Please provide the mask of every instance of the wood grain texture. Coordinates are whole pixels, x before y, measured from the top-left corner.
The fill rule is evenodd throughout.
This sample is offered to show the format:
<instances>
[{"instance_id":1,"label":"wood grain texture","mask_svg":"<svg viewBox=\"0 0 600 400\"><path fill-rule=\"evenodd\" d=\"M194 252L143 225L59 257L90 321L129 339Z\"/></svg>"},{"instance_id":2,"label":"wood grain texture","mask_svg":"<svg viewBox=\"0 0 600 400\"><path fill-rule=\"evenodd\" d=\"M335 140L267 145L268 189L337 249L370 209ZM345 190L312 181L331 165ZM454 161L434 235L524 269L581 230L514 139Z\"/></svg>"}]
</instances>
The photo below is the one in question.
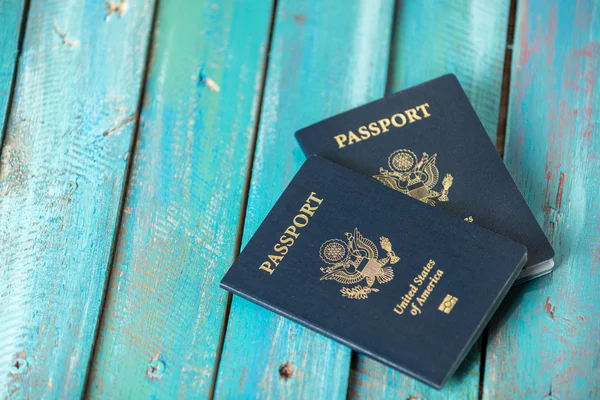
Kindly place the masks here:
<instances>
[{"instance_id":1,"label":"wood grain texture","mask_svg":"<svg viewBox=\"0 0 600 400\"><path fill-rule=\"evenodd\" d=\"M90 378L89 395L94 398L205 398L210 396L228 294L217 285L233 260L250 155L254 141L272 11L272 2L260 0L236 0L220 1L177 0L160 2L158 13L141 123L108 292Z\"/></svg>"},{"instance_id":2,"label":"wood grain texture","mask_svg":"<svg viewBox=\"0 0 600 400\"><path fill-rule=\"evenodd\" d=\"M6 114L13 82L14 72L17 60L19 40L19 35L21 31L21 25L24 9L25 0L4 0L0 2L0 142L1 144L6 118Z\"/></svg>"},{"instance_id":3,"label":"wood grain texture","mask_svg":"<svg viewBox=\"0 0 600 400\"><path fill-rule=\"evenodd\" d=\"M510 0L424 0L422 1L401 1L396 20L389 84L388 90L397 91L436 77L446 73L456 74L475 109L493 143L496 143L496 139L510 4Z\"/></svg>"},{"instance_id":4,"label":"wood grain texture","mask_svg":"<svg viewBox=\"0 0 600 400\"><path fill-rule=\"evenodd\" d=\"M408 399L412 400L429 399L478 399L479 373L481 354L480 341L478 341L471 352L467 356L452 378L448 381L442 390L437 390L403 374L366 357L359 355L352 366L348 399Z\"/></svg>"},{"instance_id":5,"label":"wood grain texture","mask_svg":"<svg viewBox=\"0 0 600 400\"><path fill-rule=\"evenodd\" d=\"M127 13L120 18L114 15L107 20L105 3L93 0L46 1L32 0L22 54L19 63L14 98L1 157L0 198L0 398L75 398L81 396L97 324L120 204L129 151L137 109L153 5L152 1L131 2Z\"/></svg>"},{"instance_id":6,"label":"wood grain texture","mask_svg":"<svg viewBox=\"0 0 600 400\"><path fill-rule=\"evenodd\" d=\"M519 1L511 86L505 160L529 204L555 248L557 268L553 274L513 289L492 324L489 341L484 387L484 399L513 398L590 399L600 398L600 257L600 210L598 206L600 174L600 116L600 0L586 0L574 2L531 0Z\"/></svg>"},{"instance_id":7,"label":"wood grain texture","mask_svg":"<svg viewBox=\"0 0 600 400\"><path fill-rule=\"evenodd\" d=\"M499 111L507 25L510 4L508 0L485 1L475 0L453 0L429 1L401 2L396 16L393 38L388 91L397 91L450 72L456 74L494 143ZM480 343L477 343L455 374L441 391L436 390L366 357L358 355L351 371L349 397L359 399L386 398L435 399L477 399L480 374Z\"/></svg>"},{"instance_id":8,"label":"wood grain texture","mask_svg":"<svg viewBox=\"0 0 600 400\"><path fill-rule=\"evenodd\" d=\"M365 0L348 2L313 0L300 1L280 0L278 3L265 91L243 236L244 245L248 241L303 161L304 157L292 134L301 127L382 96L384 91L392 22L393 2ZM216 398L256 398L285 398L340 399L346 396L351 350L301 326L240 298L234 296L225 340L216 389Z\"/></svg>"}]
</instances>

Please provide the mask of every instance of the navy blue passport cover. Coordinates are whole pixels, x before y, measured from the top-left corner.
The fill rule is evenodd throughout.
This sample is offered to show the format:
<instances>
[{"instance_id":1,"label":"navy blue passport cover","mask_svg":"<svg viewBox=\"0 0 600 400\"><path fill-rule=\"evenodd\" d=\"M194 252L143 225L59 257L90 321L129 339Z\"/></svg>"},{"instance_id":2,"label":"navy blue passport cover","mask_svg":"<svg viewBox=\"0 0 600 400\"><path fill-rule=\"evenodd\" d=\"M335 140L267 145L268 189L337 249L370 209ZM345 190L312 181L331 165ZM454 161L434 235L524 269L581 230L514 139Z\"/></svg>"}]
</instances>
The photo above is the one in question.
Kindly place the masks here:
<instances>
[{"instance_id":1,"label":"navy blue passport cover","mask_svg":"<svg viewBox=\"0 0 600 400\"><path fill-rule=\"evenodd\" d=\"M484 129L455 75L446 75L335 116L300 130L295 135L306 156L318 155L377 180L397 190L461 217L526 246L528 250L528 262L525 269L554 258L554 251Z\"/></svg>"},{"instance_id":2,"label":"navy blue passport cover","mask_svg":"<svg viewBox=\"0 0 600 400\"><path fill-rule=\"evenodd\" d=\"M221 282L222 287L282 315L437 388L441 387L458 366L482 331L527 259L525 247L517 243L395 191L368 178L314 155L305 162Z\"/></svg>"}]
</instances>

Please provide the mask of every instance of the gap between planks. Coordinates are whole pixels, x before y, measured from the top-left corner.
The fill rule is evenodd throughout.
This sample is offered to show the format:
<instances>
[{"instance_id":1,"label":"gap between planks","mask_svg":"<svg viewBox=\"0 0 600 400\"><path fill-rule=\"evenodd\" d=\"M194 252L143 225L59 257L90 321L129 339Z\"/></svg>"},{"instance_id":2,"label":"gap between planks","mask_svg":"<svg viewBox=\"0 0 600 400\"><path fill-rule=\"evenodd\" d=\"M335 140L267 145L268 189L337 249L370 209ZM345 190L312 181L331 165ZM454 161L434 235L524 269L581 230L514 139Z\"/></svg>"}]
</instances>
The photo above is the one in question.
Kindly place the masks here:
<instances>
[{"instance_id":1,"label":"gap between planks","mask_svg":"<svg viewBox=\"0 0 600 400\"><path fill-rule=\"evenodd\" d=\"M510 0L510 4L505 52L501 93L496 143L496 150L503 160L506 133L508 112L508 105L509 99L513 49L517 4L517 0ZM480 369L478 393L478 400L483 400L486 361L489 332L489 328L485 327L482 336L480 362Z\"/></svg>"},{"instance_id":2,"label":"gap between planks","mask_svg":"<svg viewBox=\"0 0 600 400\"><path fill-rule=\"evenodd\" d=\"M8 126L9 117L11 113L12 106L16 89L16 80L19 68L19 61L21 57L23 48L25 34L27 26L30 4L30 0L25 0L22 12L19 36L17 42L17 51L15 57L13 72L11 78L10 90L7 102L4 121L2 121L0 132L0 156L4 147L4 143ZM0 166L0 177L1 175L1 164Z\"/></svg>"},{"instance_id":3,"label":"gap between planks","mask_svg":"<svg viewBox=\"0 0 600 400\"><path fill-rule=\"evenodd\" d=\"M252 173L258 137L258 131L262 117L262 108L265 91L266 81L270 59L271 46L273 39L273 30L275 22L278 0L273 0L268 30L269 33L265 51L265 57L266 57L260 79L260 92L257 107L257 117L252 132L250 152L246 169L246 173L242 199L240 210L240 214L234 249L234 261L241 251L241 249L249 196ZM224 316L222 324L213 373L209 394L209 399L214 400L220 363L225 341L233 295L228 292L224 311Z\"/></svg>"},{"instance_id":4,"label":"gap between planks","mask_svg":"<svg viewBox=\"0 0 600 400\"><path fill-rule=\"evenodd\" d=\"M154 35L160 0L154 0L154 6L152 12L149 37L148 39L140 89L138 96L138 102L135 113L131 116L126 118L126 120L132 119L135 124L131 141L129 147L126 170L119 203L119 211L115 228L109 261L109 268L102 293L101 305L94 336L90 359L88 362L83 390L83 398L89 398L90 382L90 374L96 355L96 347L100 329L104 315L104 310L106 302L106 297L115 259L117 245L120 235L126 195L130 184L137 140L139 135L141 110L143 105L149 72L149 68L152 57L152 52L154 40ZM112 130L104 132L104 136L107 136L107 132ZM110 128L114 130L119 128Z\"/></svg>"},{"instance_id":5,"label":"gap between planks","mask_svg":"<svg viewBox=\"0 0 600 400\"><path fill-rule=\"evenodd\" d=\"M502 158L503 158L506 133L508 112L508 106L510 86L514 39L516 15L517 4L517 0L511 0L507 33L507 39L505 53L501 95L497 134L496 147L497 151Z\"/></svg>"}]
</instances>

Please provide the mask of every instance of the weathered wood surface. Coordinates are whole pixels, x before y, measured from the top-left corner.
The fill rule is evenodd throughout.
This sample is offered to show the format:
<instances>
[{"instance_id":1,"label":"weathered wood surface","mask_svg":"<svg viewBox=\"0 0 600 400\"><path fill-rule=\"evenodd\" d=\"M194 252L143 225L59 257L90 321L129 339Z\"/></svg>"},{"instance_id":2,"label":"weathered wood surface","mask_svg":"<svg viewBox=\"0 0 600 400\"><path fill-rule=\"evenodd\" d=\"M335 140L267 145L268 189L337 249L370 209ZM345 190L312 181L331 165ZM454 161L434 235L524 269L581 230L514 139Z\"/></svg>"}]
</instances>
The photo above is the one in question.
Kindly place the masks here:
<instances>
[{"instance_id":1,"label":"weathered wood surface","mask_svg":"<svg viewBox=\"0 0 600 400\"><path fill-rule=\"evenodd\" d=\"M493 143L496 143L497 130L510 4L510 0L425 0L423 1L400 1L396 18L389 75L388 91L393 92L407 88L447 73L455 73L467 94Z\"/></svg>"},{"instance_id":2,"label":"weathered wood surface","mask_svg":"<svg viewBox=\"0 0 600 400\"><path fill-rule=\"evenodd\" d=\"M484 387L484 399L515 398L600 399L600 249L600 209L598 205L600 176L600 83L600 0L587 0L574 2L531 0L521 0L518 5L517 26L511 84L505 161L522 190L531 208L555 247L557 267L553 274L512 290L492 324L489 341Z\"/></svg>"},{"instance_id":3,"label":"weathered wood surface","mask_svg":"<svg viewBox=\"0 0 600 400\"><path fill-rule=\"evenodd\" d=\"M494 143L496 138L509 10L511 3L507 0L483 2L475 0L429 0L427 1L401 2L395 21L389 76L388 91L397 91L450 72L456 74ZM358 355L352 369L349 390L350 398L367 399L380 398L461 399L478 399L481 351L479 342L465 360L455 375L440 392L366 357Z\"/></svg>"},{"instance_id":4,"label":"weathered wood surface","mask_svg":"<svg viewBox=\"0 0 600 400\"><path fill-rule=\"evenodd\" d=\"M278 3L265 91L243 236L243 244L248 241L305 158L292 135L298 128L384 95L394 2L365 0L348 2L313 0L300 1L280 0ZM346 397L351 353L349 349L277 315L235 296L232 304L216 389L216 398L255 398L258 392L263 398L306 398L341 399Z\"/></svg>"},{"instance_id":5,"label":"weathered wood surface","mask_svg":"<svg viewBox=\"0 0 600 400\"><path fill-rule=\"evenodd\" d=\"M22 55L19 61L14 97L1 156L0 195L0 398L76 398L82 393L95 334L119 210L125 174L145 62L145 53L153 7L153 1L132 1L125 15L106 19L107 9L104 2L74 0L55 2L32 0L30 7Z\"/></svg>"},{"instance_id":6,"label":"weathered wood surface","mask_svg":"<svg viewBox=\"0 0 600 400\"><path fill-rule=\"evenodd\" d=\"M150 68L137 143L114 262L89 385L89 396L97 398L207 398L211 393L226 308L227 293L218 287L218 283L234 258L244 190L253 145L269 37L272 2L232 0L221 2L190 0L160 1L157 17Z\"/></svg>"},{"instance_id":7,"label":"weathered wood surface","mask_svg":"<svg viewBox=\"0 0 600 400\"><path fill-rule=\"evenodd\" d=\"M18 54L19 37L21 30L21 24L24 8L25 0L5 0L0 2L0 144L3 135L7 109L13 82L14 73Z\"/></svg>"},{"instance_id":8,"label":"weathered wood surface","mask_svg":"<svg viewBox=\"0 0 600 400\"><path fill-rule=\"evenodd\" d=\"M383 0L333 1L295 0L160 1L155 31L151 31L154 0L32 2L26 19L23 0L0 0L0 132L6 129L0 164L0 398L79 397L82 393L97 324L101 324L87 386L89 397L195 398L236 398L476 398L483 387L483 398L600 398L600 270L599 137L600 0L561 1L519 0L505 154L507 164L557 251L557 270L551 275L513 290L492 324L483 378L480 374L481 349L475 348L444 390L436 391L378 363L353 354L347 348L235 296L226 327L227 295L216 285L234 258L238 241L247 242L304 159L292 135L300 127L384 95L386 80L389 93L448 72L457 74L491 138L495 142L509 11L509 0L403 1ZM154 41L136 151L131 150L150 34ZM102 321L97 322L116 231L118 236ZM124 205L121 201L128 162L133 163ZM26 29L22 57L17 60L19 31ZM244 192L251 190L244 216ZM270 25L276 2L275 28ZM265 99L259 108L265 78ZM13 105L8 103L14 85Z\"/></svg>"}]
</instances>

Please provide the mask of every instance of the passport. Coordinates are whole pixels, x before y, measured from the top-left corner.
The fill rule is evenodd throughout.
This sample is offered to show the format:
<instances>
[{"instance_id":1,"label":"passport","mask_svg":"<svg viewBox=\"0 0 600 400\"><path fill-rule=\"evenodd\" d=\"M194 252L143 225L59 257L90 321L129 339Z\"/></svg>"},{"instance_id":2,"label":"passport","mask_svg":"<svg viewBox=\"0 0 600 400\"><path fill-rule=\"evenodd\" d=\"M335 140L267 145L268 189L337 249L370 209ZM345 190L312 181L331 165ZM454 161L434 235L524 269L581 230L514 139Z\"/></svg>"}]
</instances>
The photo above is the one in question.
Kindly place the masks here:
<instances>
[{"instance_id":1,"label":"passport","mask_svg":"<svg viewBox=\"0 0 600 400\"><path fill-rule=\"evenodd\" d=\"M404 194L472 222L526 246L528 250L528 261L518 279L519 283L550 272L554 265L554 251L483 127L460 84L454 74L441 77L332 117L296 132L296 137L305 155L318 155L372 178Z\"/></svg>"},{"instance_id":2,"label":"passport","mask_svg":"<svg viewBox=\"0 0 600 400\"><path fill-rule=\"evenodd\" d=\"M357 351L437 388L441 388L467 354L513 283L527 259L527 252L524 246L389 188L369 178L317 156L312 156L304 163L220 283L222 287L337 341Z\"/></svg>"}]
</instances>

